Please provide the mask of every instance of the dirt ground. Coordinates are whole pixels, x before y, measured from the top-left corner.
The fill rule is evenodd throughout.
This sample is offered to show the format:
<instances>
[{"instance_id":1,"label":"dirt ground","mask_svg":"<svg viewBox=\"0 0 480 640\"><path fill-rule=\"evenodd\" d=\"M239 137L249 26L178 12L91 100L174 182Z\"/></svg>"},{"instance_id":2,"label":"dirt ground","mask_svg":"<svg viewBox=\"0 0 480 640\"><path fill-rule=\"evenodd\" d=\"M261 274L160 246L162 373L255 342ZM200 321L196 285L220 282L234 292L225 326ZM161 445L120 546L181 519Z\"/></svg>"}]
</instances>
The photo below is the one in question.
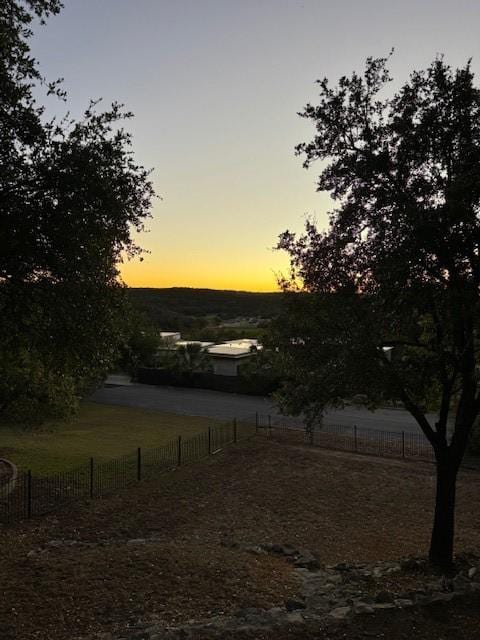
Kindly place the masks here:
<instances>
[{"instance_id":1,"label":"dirt ground","mask_svg":"<svg viewBox=\"0 0 480 640\"><path fill-rule=\"evenodd\" d=\"M275 542L315 551L321 562L388 560L427 552L433 511L434 467L428 464L390 460L321 450L258 439L232 446L208 460L182 468L104 499L74 505L58 514L0 530L0 639L5 640L71 640L109 631L119 632L135 621L186 621L247 607L269 607L282 604L286 598L294 597L299 586L290 565L280 557L258 556L231 546L232 542L253 544ZM284 631L287 635L276 634L275 640L294 638L355 638L365 637L459 639L477 637L479 602L464 610L462 605L452 605L450 617L435 627L424 614L405 613L399 632L383 628L386 622L376 616L348 631L321 629ZM463 470L458 486L456 551L480 553L480 473ZM92 545L58 546L47 544L56 540L74 540ZM127 544L127 539L155 539L149 544ZM447 635L455 619L458 635Z\"/></svg>"}]
</instances>

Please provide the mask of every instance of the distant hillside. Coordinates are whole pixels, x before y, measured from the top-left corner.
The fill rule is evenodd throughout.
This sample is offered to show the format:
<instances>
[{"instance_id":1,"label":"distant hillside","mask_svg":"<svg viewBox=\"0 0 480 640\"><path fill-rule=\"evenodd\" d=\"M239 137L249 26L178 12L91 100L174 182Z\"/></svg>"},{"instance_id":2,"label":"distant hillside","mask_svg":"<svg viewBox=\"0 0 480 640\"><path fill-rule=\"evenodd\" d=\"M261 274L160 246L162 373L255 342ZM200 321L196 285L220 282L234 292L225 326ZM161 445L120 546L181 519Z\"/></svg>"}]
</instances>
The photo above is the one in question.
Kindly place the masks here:
<instances>
[{"instance_id":1,"label":"distant hillside","mask_svg":"<svg viewBox=\"0 0 480 640\"><path fill-rule=\"evenodd\" d=\"M258 293L238 291L187 288L176 288L131 288L127 291L133 303L147 314L155 324L168 328L173 328L195 324L195 320L209 316L217 316L223 320L240 317L273 318L280 313L282 302L282 295L278 293Z\"/></svg>"}]
</instances>

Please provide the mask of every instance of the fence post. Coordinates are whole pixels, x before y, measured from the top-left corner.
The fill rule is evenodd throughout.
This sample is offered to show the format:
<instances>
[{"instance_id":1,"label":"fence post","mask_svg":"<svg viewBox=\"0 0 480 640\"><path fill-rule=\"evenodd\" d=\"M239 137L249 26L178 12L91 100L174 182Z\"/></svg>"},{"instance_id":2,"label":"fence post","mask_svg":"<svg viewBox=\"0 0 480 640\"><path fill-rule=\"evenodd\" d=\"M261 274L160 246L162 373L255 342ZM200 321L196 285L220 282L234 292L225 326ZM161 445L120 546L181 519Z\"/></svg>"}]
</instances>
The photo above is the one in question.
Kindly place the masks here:
<instances>
[{"instance_id":1,"label":"fence post","mask_svg":"<svg viewBox=\"0 0 480 640\"><path fill-rule=\"evenodd\" d=\"M357 430L357 425L354 425L354 448L355 452L358 452L358 447Z\"/></svg>"},{"instance_id":2,"label":"fence post","mask_svg":"<svg viewBox=\"0 0 480 640\"><path fill-rule=\"evenodd\" d=\"M94 460L93 458L94 457L90 458L90 498L93 499L94 493Z\"/></svg>"},{"instance_id":3,"label":"fence post","mask_svg":"<svg viewBox=\"0 0 480 640\"><path fill-rule=\"evenodd\" d=\"M211 435L211 427L209 427L208 430L208 453L210 456L212 451L211 442L212 442Z\"/></svg>"},{"instance_id":4,"label":"fence post","mask_svg":"<svg viewBox=\"0 0 480 640\"><path fill-rule=\"evenodd\" d=\"M235 417L233 420L233 427L234 443L237 443L237 420Z\"/></svg>"},{"instance_id":5,"label":"fence post","mask_svg":"<svg viewBox=\"0 0 480 640\"><path fill-rule=\"evenodd\" d=\"M27 517L31 519L32 513L32 474L30 468L27 473Z\"/></svg>"},{"instance_id":6,"label":"fence post","mask_svg":"<svg viewBox=\"0 0 480 640\"><path fill-rule=\"evenodd\" d=\"M141 450L140 446L137 450L137 481L141 481L142 466L141 454Z\"/></svg>"},{"instance_id":7,"label":"fence post","mask_svg":"<svg viewBox=\"0 0 480 640\"><path fill-rule=\"evenodd\" d=\"M406 432L402 431L402 458L405 459L405 433Z\"/></svg>"},{"instance_id":8,"label":"fence post","mask_svg":"<svg viewBox=\"0 0 480 640\"><path fill-rule=\"evenodd\" d=\"M182 437L180 436L178 436L178 446L177 459L178 465L180 468L182 461Z\"/></svg>"},{"instance_id":9,"label":"fence post","mask_svg":"<svg viewBox=\"0 0 480 640\"><path fill-rule=\"evenodd\" d=\"M257 411L255 414L255 425L256 433L258 433L259 423L259 415Z\"/></svg>"}]
</instances>

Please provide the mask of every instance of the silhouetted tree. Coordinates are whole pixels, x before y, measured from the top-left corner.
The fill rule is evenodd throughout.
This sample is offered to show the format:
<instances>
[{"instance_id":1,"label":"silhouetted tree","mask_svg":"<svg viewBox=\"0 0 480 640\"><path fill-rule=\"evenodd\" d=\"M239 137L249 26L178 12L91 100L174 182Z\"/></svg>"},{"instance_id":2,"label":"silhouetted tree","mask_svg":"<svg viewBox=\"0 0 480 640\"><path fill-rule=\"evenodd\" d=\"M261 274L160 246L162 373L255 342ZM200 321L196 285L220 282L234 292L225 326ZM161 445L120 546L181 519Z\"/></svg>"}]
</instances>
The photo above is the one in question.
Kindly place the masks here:
<instances>
[{"instance_id":1,"label":"silhouetted tree","mask_svg":"<svg viewBox=\"0 0 480 640\"><path fill-rule=\"evenodd\" d=\"M202 345L195 342L191 342L184 345L182 345L175 350L176 355L175 364L175 368L181 373L192 374L196 372L206 372L212 368L211 360L210 357Z\"/></svg>"},{"instance_id":2,"label":"silhouetted tree","mask_svg":"<svg viewBox=\"0 0 480 640\"><path fill-rule=\"evenodd\" d=\"M32 93L35 86L44 85L49 93L62 94L59 83L45 84L30 53L28 43L32 23L60 10L61 4L56 0L4 0L0 5L0 321L2 338L0 345L0 415L25 419L66 413L74 406L76 398L104 374L115 360L122 337L125 300L117 266L122 254L134 255L140 251L131 236L131 230L141 230L149 211L153 191L146 171L134 162L130 149L130 136L120 126L122 120L131 116L117 104L101 114L92 102L81 121L47 121L42 107L37 105Z\"/></svg>"},{"instance_id":3,"label":"silhouetted tree","mask_svg":"<svg viewBox=\"0 0 480 640\"><path fill-rule=\"evenodd\" d=\"M440 57L426 70L412 73L409 80L392 98L384 95L390 78L385 59L368 59L364 74L341 78L337 87L331 87L326 79L319 81L320 97L318 105L308 104L301 115L316 125L315 139L296 148L307 168L317 159L323 163L317 189L328 191L338 204L332 212L328 231L322 232L310 221L301 237L285 231L278 244L290 254L293 278L283 283L286 290L294 292L297 287L312 295L294 295L283 338L283 352L290 374L284 389L284 402L297 410L303 405L313 418L329 403L338 404L355 393L366 394L373 407L386 397L399 397L420 426L434 449L437 465L437 493L429 559L437 565L449 565L453 558L455 492L457 475L480 404L478 369L480 254L480 95L469 64L453 71ZM433 425L427 420L422 405L427 397L439 398L438 419ZM391 359L382 347L394 346ZM452 413L451 434L447 426Z\"/></svg>"}]
</instances>

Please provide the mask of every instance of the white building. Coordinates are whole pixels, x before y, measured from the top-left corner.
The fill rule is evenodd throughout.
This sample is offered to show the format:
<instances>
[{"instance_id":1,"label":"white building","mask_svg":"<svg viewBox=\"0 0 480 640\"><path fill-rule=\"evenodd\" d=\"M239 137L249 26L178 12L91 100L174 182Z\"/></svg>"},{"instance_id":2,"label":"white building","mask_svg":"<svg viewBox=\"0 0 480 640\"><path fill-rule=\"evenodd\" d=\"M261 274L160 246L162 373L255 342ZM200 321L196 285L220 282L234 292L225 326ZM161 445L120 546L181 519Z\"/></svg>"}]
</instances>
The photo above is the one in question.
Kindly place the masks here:
<instances>
[{"instance_id":1,"label":"white building","mask_svg":"<svg viewBox=\"0 0 480 640\"><path fill-rule=\"evenodd\" d=\"M257 340L249 339L243 339L216 345L208 348L207 351L212 360L214 375L233 376L238 376L238 367L254 355L256 351L262 348Z\"/></svg>"},{"instance_id":2,"label":"white building","mask_svg":"<svg viewBox=\"0 0 480 640\"><path fill-rule=\"evenodd\" d=\"M179 332L169 332L161 331L160 333L160 337L165 343L174 344L178 342L181 338L181 333Z\"/></svg>"}]
</instances>

